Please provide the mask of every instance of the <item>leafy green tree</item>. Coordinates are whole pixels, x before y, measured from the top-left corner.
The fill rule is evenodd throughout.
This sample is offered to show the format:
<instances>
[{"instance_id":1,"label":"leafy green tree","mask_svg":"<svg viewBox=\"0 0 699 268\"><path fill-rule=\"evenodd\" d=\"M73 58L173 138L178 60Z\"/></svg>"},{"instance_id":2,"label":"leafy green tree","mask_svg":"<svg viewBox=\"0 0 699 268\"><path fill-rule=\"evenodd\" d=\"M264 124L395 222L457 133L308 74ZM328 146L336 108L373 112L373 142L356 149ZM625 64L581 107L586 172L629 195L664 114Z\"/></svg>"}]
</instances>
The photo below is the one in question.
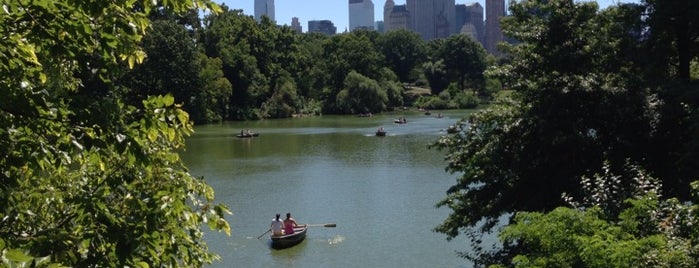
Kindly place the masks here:
<instances>
[{"instance_id":1,"label":"leafy green tree","mask_svg":"<svg viewBox=\"0 0 699 268\"><path fill-rule=\"evenodd\" d=\"M324 52L323 56L326 60L326 71L329 75L328 87L323 100L326 101L326 111L335 112L333 99L336 100L339 93L345 86L345 80L349 73L353 71L366 77L376 80L380 67L381 56L378 52L368 36L360 33L353 33L337 35L331 37L323 44Z\"/></svg>"},{"instance_id":2,"label":"leafy green tree","mask_svg":"<svg viewBox=\"0 0 699 268\"><path fill-rule=\"evenodd\" d=\"M447 77L447 72L446 67L443 60L441 59L436 61L428 61L423 63L422 67L425 77L429 84L430 88L432 94L437 95L441 93L449 84Z\"/></svg>"},{"instance_id":3,"label":"leafy green tree","mask_svg":"<svg viewBox=\"0 0 699 268\"><path fill-rule=\"evenodd\" d=\"M124 76L119 79L120 83L132 90L125 95L137 103L147 96L171 93L175 98L176 102L183 103L188 108L198 109L198 107L192 107L190 101L198 89L202 87L199 78L200 67L195 59L197 53L194 41L183 25L179 25L173 20L155 20L142 40L141 46L147 55L142 64L137 65Z\"/></svg>"},{"instance_id":4,"label":"leafy green tree","mask_svg":"<svg viewBox=\"0 0 699 268\"><path fill-rule=\"evenodd\" d=\"M391 69L399 78L400 82L407 82L414 80L410 76L412 71L422 63L426 57L426 51L425 44L420 35L415 32L404 29L390 31L380 36L377 42L377 47L384 56L387 67Z\"/></svg>"},{"instance_id":5,"label":"leafy green tree","mask_svg":"<svg viewBox=\"0 0 699 268\"><path fill-rule=\"evenodd\" d=\"M448 171L463 174L448 191L447 196L437 205L449 207L454 212L435 230L445 233L448 239L464 233L475 243L473 259L477 264L490 263L489 256L479 245L482 234L490 231L509 215L521 211L550 211L564 204L561 195L566 192L575 197L582 195L577 179L602 171L604 159L608 160L612 170L619 171L627 159L644 164L650 153L647 149L652 131L647 92L625 76L634 62L626 62L610 66L600 66L599 62L609 61L615 55L626 55L633 46L620 46L635 39L633 30L611 36L599 34L610 32L607 28L632 29L634 20L613 21L607 18L611 13L598 13L597 3L567 0L510 2L510 15L503 20L503 31L519 42L507 47L509 57L502 66L488 70L490 74L515 91L511 99L504 99L464 120L460 124L469 126L463 134L446 136L434 145L447 151ZM609 44L609 40L621 41Z\"/></svg>"},{"instance_id":6,"label":"leafy green tree","mask_svg":"<svg viewBox=\"0 0 699 268\"><path fill-rule=\"evenodd\" d=\"M221 13L210 14L204 17L204 29L201 41L208 57L221 59L223 66L222 70L225 77L232 85L233 91L229 101L230 107L230 114L225 118L238 120L256 118L254 110L268 92L269 80L259 67L258 60L255 53L263 53L268 45L260 40L260 29L252 17L243 15L242 10L230 10L224 6ZM264 45L259 48L254 47L259 44Z\"/></svg>"},{"instance_id":7,"label":"leafy green tree","mask_svg":"<svg viewBox=\"0 0 699 268\"><path fill-rule=\"evenodd\" d=\"M221 122L228 113L229 109L229 99L232 93L232 84L224 77L222 69L222 61L217 58L210 58L202 53L197 53L196 59L201 68L199 74L199 82L202 86L191 99L192 109L190 110L194 121L204 123Z\"/></svg>"},{"instance_id":8,"label":"leafy green tree","mask_svg":"<svg viewBox=\"0 0 699 268\"><path fill-rule=\"evenodd\" d=\"M234 89L230 102L230 109L231 113L228 118L238 120L259 118L267 114L261 110L264 103L269 110L268 104L274 103L268 100L276 95L275 89L289 82L296 83L294 80L290 81L285 78L290 74L299 75L309 66L306 58L307 54L302 54L300 48L297 34L287 26L279 27L268 18L263 18L259 24L252 17L244 15L241 10L229 10L225 7L223 13L209 15L204 18L205 29L202 34L202 42L209 57L220 58L223 63L224 76L231 82ZM298 88L295 84L291 88ZM299 78L299 82L308 82L303 81Z\"/></svg>"},{"instance_id":9,"label":"leafy green tree","mask_svg":"<svg viewBox=\"0 0 699 268\"><path fill-rule=\"evenodd\" d=\"M172 95L152 96L135 105L123 104L113 81L118 76L119 64L134 66L145 58L145 53L138 46L151 23L146 15L153 9L165 8L180 14L198 6L218 10L215 4L205 0L156 2L145 1L135 10L130 2L62 2L40 1L4 1L0 45L0 106L0 199L0 266L19 267L99 267L202 266L215 260L202 239L202 224L208 224L212 229L230 232L229 225L223 218L227 208L213 203L214 191L204 181L189 174L178 155L192 129L188 114L176 102Z\"/></svg>"},{"instance_id":10,"label":"leafy green tree","mask_svg":"<svg viewBox=\"0 0 699 268\"><path fill-rule=\"evenodd\" d=\"M500 237L506 247L512 248L515 244L517 250L509 251L505 263L494 267L696 267L697 263L696 255L699 251L692 243L694 238L681 230L681 224L694 225L688 210L696 205L681 205L674 199L663 201L660 194L660 185L657 180L635 166L627 165L626 174L611 174L608 169L603 174L581 180L581 186L588 193L582 202L575 202L570 200L573 207L560 207L548 213L532 212L519 212L513 219L513 224L509 225L500 233ZM619 185L623 176L631 176L632 185ZM624 194L617 193L618 189L633 190Z\"/></svg>"},{"instance_id":11,"label":"leafy green tree","mask_svg":"<svg viewBox=\"0 0 699 268\"><path fill-rule=\"evenodd\" d=\"M486 68L486 53L483 47L476 41L472 40L468 35L453 35L447 38L442 42L437 43L435 58L443 60L448 77L451 81L455 81L459 90L463 91L465 88L469 88L476 92L482 90L485 86L484 72Z\"/></svg>"},{"instance_id":12,"label":"leafy green tree","mask_svg":"<svg viewBox=\"0 0 699 268\"><path fill-rule=\"evenodd\" d=\"M278 88L276 88L273 95L262 106L261 112L263 113L260 117L267 118L271 117L274 118L280 118L291 117L300 110L300 100L297 94L297 91L295 87L295 83L288 77L282 80L283 82L278 83Z\"/></svg>"},{"instance_id":13,"label":"leafy green tree","mask_svg":"<svg viewBox=\"0 0 699 268\"><path fill-rule=\"evenodd\" d=\"M324 49L323 45L329 37L327 35L319 33L308 33L302 35L299 39L299 51L298 60L299 66L298 71L292 74L297 82L298 88L300 95L312 99L319 100L323 98L322 91L329 82L329 75L325 67Z\"/></svg>"},{"instance_id":14,"label":"leafy green tree","mask_svg":"<svg viewBox=\"0 0 699 268\"><path fill-rule=\"evenodd\" d=\"M337 94L337 105L341 112L353 114L356 113L373 112L377 112L385 110L388 99L385 89L382 89L377 82L356 72L352 71L347 76L345 80L345 88Z\"/></svg>"},{"instance_id":15,"label":"leafy green tree","mask_svg":"<svg viewBox=\"0 0 699 268\"><path fill-rule=\"evenodd\" d=\"M647 31L649 37L646 42L649 48L651 63L657 67L650 70L656 71L663 75L686 81L690 79L690 69L691 61L696 58L699 51L699 3L692 1L671 0L667 1L655 0L644 0L648 14L647 19L647 24L652 31ZM658 79L661 81L667 79Z\"/></svg>"},{"instance_id":16,"label":"leafy green tree","mask_svg":"<svg viewBox=\"0 0 699 268\"><path fill-rule=\"evenodd\" d=\"M386 90L387 95L388 99L387 105L389 108L396 107L402 107L404 104L404 100L403 96L405 92L405 90L402 85L398 80L398 78L395 73L388 68L385 67L380 70L379 79L379 83L382 88Z\"/></svg>"},{"instance_id":17,"label":"leafy green tree","mask_svg":"<svg viewBox=\"0 0 699 268\"><path fill-rule=\"evenodd\" d=\"M690 195L688 184L699 176L699 171L696 167L699 163L699 142L695 139L699 133L699 83L691 78L691 62L699 59L699 4L694 1L664 1L644 0L644 27L649 30L644 31L642 47L647 58L640 63L644 68L644 81L655 95L654 117L658 119L654 123L650 146L655 153L648 155L649 168L661 178L673 178L664 182L666 193L686 200Z\"/></svg>"}]
</instances>

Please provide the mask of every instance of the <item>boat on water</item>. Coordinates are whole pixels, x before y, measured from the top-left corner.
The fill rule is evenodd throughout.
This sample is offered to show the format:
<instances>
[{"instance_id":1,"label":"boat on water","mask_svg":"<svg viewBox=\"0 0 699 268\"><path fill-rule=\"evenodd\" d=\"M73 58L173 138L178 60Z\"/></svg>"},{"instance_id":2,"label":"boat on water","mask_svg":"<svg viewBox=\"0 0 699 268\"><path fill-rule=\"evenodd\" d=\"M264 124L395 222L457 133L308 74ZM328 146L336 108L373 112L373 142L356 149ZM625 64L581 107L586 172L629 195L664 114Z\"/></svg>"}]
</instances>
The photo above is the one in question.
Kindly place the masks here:
<instances>
[{"instance_id":1,"label":"boat on water","mask_svg":"<svg viewBox=\"0 0 699 268\"><path fill-rule=\"evenodd\" d=\"M235 136L238 138L247 138L258 137L259 135L259 133L252 132L246 131L241 131L240 133Z\"/></svg>"},{"instance_id":2,"label":"boat on water","mask_svg":"<svg viewBox=\"0 0 699 268\"><path fill-rule=\"evenodd\" d=\"M377 130L375 134L377 136L386 136L386 131L382 128L381 128Z\"/></svg>"},{"instance_id":3,"label":"boat on water","mask_svg":"<svg viewBox=\"0 0 699 268\"><path fill-rule=\"evenodd\" d=\"M294 227L294 234L287 234L279 236L271 235L270 236L272 242L271 247L275 249L282 249L291 247L300 243L305 239L308 226L303 226L301 227Z\"/></svg>"},{"instance_id":4,"label":"boat on water","mask_svg":"<svg viewBox=\"0 0 699 268\"><path fill-rule=\"evenodd\" d=\"M399 124L405 124L407 123L407 119L403 118L397 118L399 119L394 119L394 123Z\"/></svg>"}]
</instances>

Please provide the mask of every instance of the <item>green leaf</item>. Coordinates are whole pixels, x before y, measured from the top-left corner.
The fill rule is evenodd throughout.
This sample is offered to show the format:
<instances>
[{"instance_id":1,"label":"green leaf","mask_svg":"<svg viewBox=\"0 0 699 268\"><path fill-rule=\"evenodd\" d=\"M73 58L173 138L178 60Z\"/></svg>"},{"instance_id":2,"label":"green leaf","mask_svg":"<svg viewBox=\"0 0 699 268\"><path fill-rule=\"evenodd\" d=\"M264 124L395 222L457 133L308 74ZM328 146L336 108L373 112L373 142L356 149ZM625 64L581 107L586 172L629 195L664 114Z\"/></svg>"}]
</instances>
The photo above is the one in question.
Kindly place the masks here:
<instances>
[{"instance_id":1,"label":"green leaf","mask_svg":"<svg viewBox=\"0 0 699 268\"><path fill-rule=\"evenodd\" d=\"M8 250L5 254L5 258L9 260L10 262L23 263L29 262L33 260L34 259L30 256L26 255L23 251L15 249L10 249L12 250Z\"/></svg>"},{"instance_id":2,"label":"green leaf","mask_svg":"<svg viewBox=\"0 0 699 268\"><path fill-rule=\"evenodd\" d=\"M151 142L155 142L156 141L158 137L158 133L157 129L153 128L150 128L148 132L148 138Z\"/></svg>"},{"instance_id":3,"label":"green leaf","mask_svg":"<svg viewBox=\"0 0 699 268\"><path fill-rule=\"evenodd\" d=\"M168 94L163 97L163 102L164 106L168 107L173 105L174 103L174 97L170 94Z\"/></svg>"},{"instance_id":4,"label":"green leaf","mask_svg":"<svg viewBox=\"0 0 699 268\"><path fill-rule=\"evenodd\" d=\"M136 58L135 56L131 55L130 54L127 58L129 67L131 70L135 66Z\"/></svg>"}]
</instances>

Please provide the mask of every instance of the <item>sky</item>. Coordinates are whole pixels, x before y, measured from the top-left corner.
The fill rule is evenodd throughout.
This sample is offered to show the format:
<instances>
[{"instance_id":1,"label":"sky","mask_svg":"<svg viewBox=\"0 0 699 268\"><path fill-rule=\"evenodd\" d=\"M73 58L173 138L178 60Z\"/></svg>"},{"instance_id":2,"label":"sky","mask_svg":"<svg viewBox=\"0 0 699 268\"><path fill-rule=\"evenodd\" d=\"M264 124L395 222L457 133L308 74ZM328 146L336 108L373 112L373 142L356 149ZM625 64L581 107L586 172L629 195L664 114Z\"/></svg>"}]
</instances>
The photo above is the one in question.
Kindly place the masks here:
<instances>
[{"instance_id":1,"label":"sky","mask_svg":"<svg viewBox=\"0 0 699 268\"><path fill-rule=\"evenodd\" d=\"M278 25L291 25L291 21L292 17L298 17L304 33L307 31L309 20L331 20L337 28L338 33L344 32L348 27L349 21L348 0L274 0L275 6L275 19ZM244 14L254 16L254 0L213 0L217 3L223 3L231 9L242 9ZM386 0L372 0L375 10L375 21L379 20L383 20L383 7ZM597 1L601 8L621 2L626 3L637 3L641 0L601 0ZM456 4L460 4L477 2L485 7L485 0L456 0ZM400 5L405 4L405 0L394 0L396 5Z\"/></svg>"}]
</instances>

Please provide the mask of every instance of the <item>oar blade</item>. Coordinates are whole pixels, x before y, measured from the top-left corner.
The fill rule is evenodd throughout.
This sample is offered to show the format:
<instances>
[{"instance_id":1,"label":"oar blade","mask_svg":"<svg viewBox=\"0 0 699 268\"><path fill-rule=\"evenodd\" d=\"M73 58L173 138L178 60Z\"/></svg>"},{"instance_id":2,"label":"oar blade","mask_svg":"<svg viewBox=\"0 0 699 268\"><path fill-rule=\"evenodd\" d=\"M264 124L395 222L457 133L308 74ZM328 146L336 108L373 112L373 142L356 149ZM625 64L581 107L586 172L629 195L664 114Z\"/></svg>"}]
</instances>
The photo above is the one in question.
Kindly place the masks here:
<instances>
[{"instance_id":1,"label":"oar blade","mask_svg":"<svg viewBox=\"0 0 699 268\"><path fill-rule=\"evenodd\" d=\"M336 227L336 224L334 223L328 223L330 224L325 224L322 226L327 227Z\"/></svg>"}]
</instances>

